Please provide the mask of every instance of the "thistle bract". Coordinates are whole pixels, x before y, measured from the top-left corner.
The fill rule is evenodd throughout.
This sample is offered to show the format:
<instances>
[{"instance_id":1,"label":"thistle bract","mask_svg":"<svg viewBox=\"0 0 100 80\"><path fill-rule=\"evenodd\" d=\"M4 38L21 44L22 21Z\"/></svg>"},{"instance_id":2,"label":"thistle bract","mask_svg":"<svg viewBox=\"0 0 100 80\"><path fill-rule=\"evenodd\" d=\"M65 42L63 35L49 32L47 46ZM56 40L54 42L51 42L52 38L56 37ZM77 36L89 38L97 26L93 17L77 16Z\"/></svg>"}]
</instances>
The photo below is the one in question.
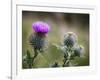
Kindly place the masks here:
<instances>
[{"instance_id":1,"label":"thistle bract","mask_svg":"<svg viewBox=\"0 0 100 80\"><path fill-rule=\"evenodd\" d=\"M75 46L74 52L75 56L79 56L80 57L83 52L84 49L83 46L77 46L76 48Z\"/></svg>"},{"instance_id":2,"label":"thistle bract","mask_svg":"<svg viewBox=\"0 0 100 80\"><path fill-rule=\"evenodd\" d=\"M48 33L50 29L49 25L47 23L40 21L38 21L32 24L32 26L33 30L38 33Z\"/></svg>"},{"instance_id":3,"label":"thistle bract","mask_svg":"<svg viewBox=\"0 0 100 80\"><path fill-rule=\"evenodd\" d=\"M45 36L41 34L35 33L31 34L31 35L29 39L30 45L31 43L32 47L33 47L35 48L33 49L40 50L46 45L47 41L45 40Z\"/></svg>"},{"instance_id":4,"label":"thistle bract","mask_svg":"<svg viewBox=\"0 0 100 80\"><path fill-rule=\"evenodd\" d=\"M65 46L69 47L73 47L77 41L77 37L74 33L70 32L69 32L65 34L64 37L64 42L63 42Z\"/></svg>"}]
</instances>

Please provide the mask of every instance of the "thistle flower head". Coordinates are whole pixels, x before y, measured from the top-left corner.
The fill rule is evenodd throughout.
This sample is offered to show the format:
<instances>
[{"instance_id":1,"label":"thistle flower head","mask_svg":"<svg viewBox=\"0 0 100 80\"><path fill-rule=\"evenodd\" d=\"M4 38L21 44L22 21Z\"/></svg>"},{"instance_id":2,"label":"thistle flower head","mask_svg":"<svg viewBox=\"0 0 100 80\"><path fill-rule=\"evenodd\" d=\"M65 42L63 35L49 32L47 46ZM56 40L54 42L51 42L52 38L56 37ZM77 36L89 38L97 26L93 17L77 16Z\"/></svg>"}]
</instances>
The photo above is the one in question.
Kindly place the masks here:
<instances>
[{"instance_id":1,"label":"thistle flower head","mask_svg":"<svg viewBox=\"0 0 100 80\"><path fill-rule=\"evenodd\" d=\"M38 21L32 24L32 29L37 33L48 33L50 29L50 27L47 23L40 21Z\"/></svg>"},{"instance_id":2,"label":"thistle flower head","mask_svg":"<svg viewBox=\"0 0 100 80\"><path fill-rule=\"evenodd\" d=\"M70 47L74 46L77 41L77 37L75 33L71 32L69 32L65 34L64 37L64 42L63 42L65 46Z\"/></svg>"},{"instance_id":3,"label":"thistle flower head","mask_svg":"<svg viewBox=\"0 0 100 80\"><path fill-rule=\"evenodd\" d=\"M75 47L74 52L75 56L79 56L80 57L84 51L84 47L82 45L78 45L80 46Z\"/></svg>"}]
</instances>

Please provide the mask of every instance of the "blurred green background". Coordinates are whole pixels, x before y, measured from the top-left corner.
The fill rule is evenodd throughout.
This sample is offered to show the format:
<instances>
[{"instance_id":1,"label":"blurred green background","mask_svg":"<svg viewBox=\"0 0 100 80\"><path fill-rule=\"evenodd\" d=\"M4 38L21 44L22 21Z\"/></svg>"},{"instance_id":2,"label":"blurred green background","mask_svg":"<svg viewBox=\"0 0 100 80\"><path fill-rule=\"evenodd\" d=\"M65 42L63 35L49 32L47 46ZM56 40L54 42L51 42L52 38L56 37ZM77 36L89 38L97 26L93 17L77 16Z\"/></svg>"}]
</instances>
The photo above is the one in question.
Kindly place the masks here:
<instances>
[{"instance_id":1,"label":"blurred green background","mask_svg":"<svg viewBox=\"0 0 100 80\"><path fill-rule=\"evenodd\" d=\"M50 44L56 44L61 45L63 41L63 35L67 32L72 32L76 33L77 37L78 35L78 40L79 44L83 45L85 50L84 55L86 57L80 58L76 58L75 61L78 62L78 66L88 66L89 64L89 14L72 13L66 13L50 12L44 12L28 11L22 11L22 55L23 57L26 53L28 49L31 53L31 55L34 55L34 52L32 48L29 44L28 39L29 41L29 37L34 31L32 29L32 23L36 22L37 21L43 21L50 25L50 31L47 35L47 39L49 43L48 47L50 47L43 53L38 55L38 56L35 60L33 69L34 68L46 68L48 67L55 62L55 61L60 63L61 65L63 58L63 53L60 53L62 52L56 50L54 46Z\"/></svg>"}]
</instances>

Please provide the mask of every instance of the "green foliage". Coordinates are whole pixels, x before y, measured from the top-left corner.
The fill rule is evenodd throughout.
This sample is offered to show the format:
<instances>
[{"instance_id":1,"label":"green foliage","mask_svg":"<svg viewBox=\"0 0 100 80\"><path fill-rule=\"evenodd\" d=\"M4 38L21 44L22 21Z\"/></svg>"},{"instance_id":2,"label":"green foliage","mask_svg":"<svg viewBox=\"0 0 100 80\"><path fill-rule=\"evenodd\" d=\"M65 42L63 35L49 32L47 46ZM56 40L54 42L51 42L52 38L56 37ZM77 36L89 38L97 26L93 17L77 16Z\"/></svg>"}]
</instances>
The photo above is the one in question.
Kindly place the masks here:
<instances>
[{"instance_id":1,"label":"green foliage","mask_svg":"<svg viewBox=\"0 0 100 80\"><path fill-rule=\"evenodd\" d=\"M28 49L27 52L25 56L23 56L23 68L32 68L33 64L33 58L30 53Z\"/></svg>"},{"instance_id":2,"label":"green foliage","mask_svg":"<svg viewBox=\"0 0 100 80\"><path fill-rule=\"evenodd\" d=\"M28 49L27 52L24 58L23 59L23 66L28 66L25 68L33 68L34 66L34 61L38 56L38 54L42 54L40 55L43 56L47 62L48 67L58 67L62 66L63 67L75 66L79 64L76 62L75 61L75 57L80 57L82 55L83 51L83 46L81 46L77 43L76 39L77 40L76 36L75 34L71 32L70 34L69 32L65 34L63 43L62 47L61 45L58 45L53 43L49 44L47 48L46 47L41 49L43 50L41 52L39 48L39 51L36 47L36 46L40 46L42 44L32 44L33 43L37 43L41 42L42 36L37 42L37 37L38 37L40 36L35 34L36 37L35 37L32 35L30 43L31 43L33 50L34 48L34 56L31 55ZM46 55L47 53L49 58L50 56L49 60L44 56ZM63 57L63 61L62 59ZM51 63L51 66L50 65Z\"/></svg>"}]
</instances>

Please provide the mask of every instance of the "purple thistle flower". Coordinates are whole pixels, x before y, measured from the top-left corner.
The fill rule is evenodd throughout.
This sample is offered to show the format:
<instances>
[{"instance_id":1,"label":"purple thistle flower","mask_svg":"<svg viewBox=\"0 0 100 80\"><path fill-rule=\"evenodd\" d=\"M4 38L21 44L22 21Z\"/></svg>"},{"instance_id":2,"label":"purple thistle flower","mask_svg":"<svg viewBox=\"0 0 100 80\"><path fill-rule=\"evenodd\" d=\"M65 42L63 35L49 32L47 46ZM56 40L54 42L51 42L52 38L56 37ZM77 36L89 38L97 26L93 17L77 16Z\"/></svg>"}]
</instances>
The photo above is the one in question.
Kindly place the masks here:
<instances>
[{"instance_id":1,"label":"purple thistle flower","mask_svg":"<svg viewBox=\"0 0 100 80\"><path fill-rule=\"evenodd\" d=\"M35 32L40 33L48 33L50 29L49 25L47 23L40 21L38 21L32 24L32 28Z\"/></svg>"}]
</instances>

